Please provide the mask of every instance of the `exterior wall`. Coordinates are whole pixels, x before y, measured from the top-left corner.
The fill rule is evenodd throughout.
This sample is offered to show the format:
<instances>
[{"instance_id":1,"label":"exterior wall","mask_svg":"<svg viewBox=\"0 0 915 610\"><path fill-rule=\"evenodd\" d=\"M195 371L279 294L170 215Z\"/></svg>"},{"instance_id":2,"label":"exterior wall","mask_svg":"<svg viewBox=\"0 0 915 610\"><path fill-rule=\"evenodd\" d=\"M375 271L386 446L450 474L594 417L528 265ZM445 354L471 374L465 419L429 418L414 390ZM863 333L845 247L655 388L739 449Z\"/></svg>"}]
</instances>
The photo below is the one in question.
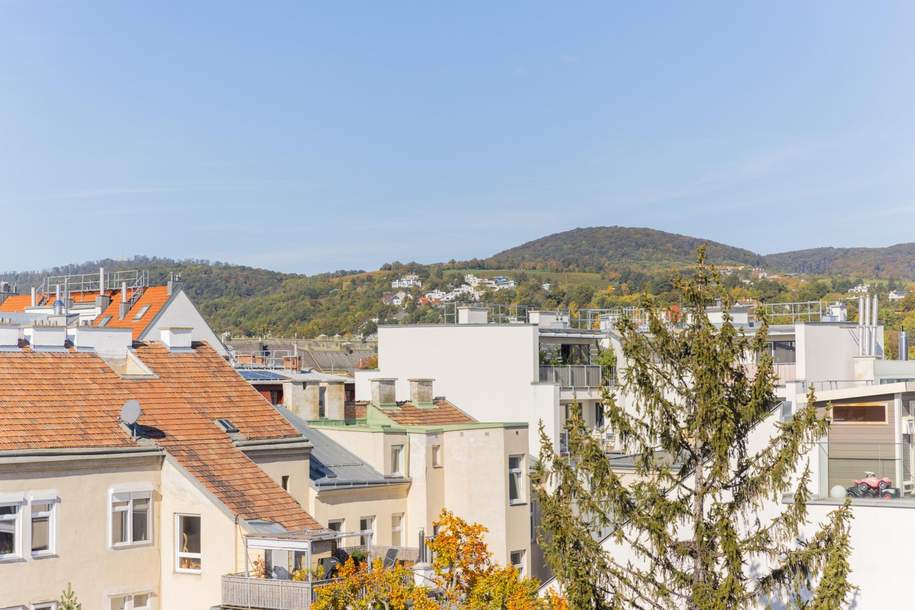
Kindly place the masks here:
<instances>
[{"instance_id":1,"label":"exterior wall","mask_svg":"<svg viewBox=\"0 0 915 610\"><path fill-rule=\"evenodd\" d=\"M322 426L320 431L364 461L381 474L385 472L385 436L382 432L366 428Z\"/></svg>"},{"instance_id":2,"label":"exterior wall","mask_svg":"<svg viewBox=\"0 0 915 610\"><path fill-rule=\"evenodd\" d=\"M0 494L23 493L55 490L58 497L55 556L0 564L0 608L56 600L70 582L85 608L108 608L109 595L151 592L155 608L166 608L159 599L159 551L162 537L159 517L162 512L161 494L153 493L152 544L118 549L109 548L109 491L111 487L141 485L155 489L159 488L161 456L154 457L83 460L0 465ZM24 530L28 531L29 508L23 506Z\"/></svg>"},{"instance_id":3,"label":"exterior wall","mask_svg":"<svg viewBox=\"0 0 915 610\"><path fill-rule=\"evenodd\" d=\"M855 379L854 359L858 354L857 331L855 325L823 324L797 324L795 333L796 349L796 378L808 383L825 380L850 380Z\"/></svg>"},{"instance_id":4,"label":"exterior wall","mask_svg":"<svg viewBox=\"0 0 915 610\"><path fill-rule=\"evenodd\" d=\"M193 327L192 340L206 342L218 353L223 357L227 356L228 352L185 293L179 290L172 300L160 313L140 339L160 340L160 329L174 326Z\"/></svg>"},{"instance_id":5,"label":"exterior wall","mask_svg":"<svg viewBox=\"0 0 915 610\"><path fill-rule=\"evenodd\" d=\"M161 609L182 608L209 608L221 604L221 575L239 572L244 569L244 541L241 526L236 525L234 519L213 500L171 460L166 459L162 469L161 481L162 497L159 525L161 546ZM176 569L176 520L178 514L200 515L201 519L201 570L199 574L178 573Z\"/></svg>"},{"instance_id":6,"label":"exterior wall","mask_svg":"<svg viewBox=\"0 0 915 610\"><path fill-rule=\"evenodd\" d=\"M398 485L390 485L318 490L310 486L308 493L309 499L308 512L323 525L327 525L330 520L344 519L343 531L354 532L359 530L359 520L363 517L374 516L376 532L375 543L381 545L391 545L391 536L392 516L398 514L405 515L402 531L403 540L401 546L417 547L417 538L409 536L406 528L407 516L407 493L409 485L405 483ZM345 546L358 544L358 538L347 538L342 541Z\"/></svg>"},{"instance_id":7,"label":"exterior wall","mask_svg":"<svg viewBox=\"0 0 915 610\"><path fill-rule=\"evenodd\" d=\"M526 572L530 571L530 501L509 506L508 493L508 455L526 455L528 445L525 430L496 428L445 432L444 455L444 506L467 521L483 523L488 529L486 540L495 560L503 565L509 563L510 551L525 550ZM529 501L530 493L528 476L529 458L525 457L524 498Z\"/></svg>"},{"instance_id":8,"label":"exterior wall","mask_svg":"<svg viewBox=\"0 0 915 610\"><path fill-rule=\"evenodd\" d=\"M262 450L245 452L247 456L272 478L281 487L283 476L289 476L287 492L307 511L310 461L310 450L277 450L269 451Z\"/></svg>"},{"instance_id":9,"label":"exterior wall","mask_svg":"<svg viewBox=\"0 0 915 610\"><path fill-rule=\"evenodd\" d=\"M527 419L517 406L528 402L531 384L538 380L538 327L530 325L431 325L427 326L383 326L379 328L379 369L375 371L356 371L356 400L371 399L369 380L376 377L397 377L396 391L399 400L409 397L409 378L434 378L434 395L444 396L481 421L523 421Z\"/></svg>"}]
</instances>

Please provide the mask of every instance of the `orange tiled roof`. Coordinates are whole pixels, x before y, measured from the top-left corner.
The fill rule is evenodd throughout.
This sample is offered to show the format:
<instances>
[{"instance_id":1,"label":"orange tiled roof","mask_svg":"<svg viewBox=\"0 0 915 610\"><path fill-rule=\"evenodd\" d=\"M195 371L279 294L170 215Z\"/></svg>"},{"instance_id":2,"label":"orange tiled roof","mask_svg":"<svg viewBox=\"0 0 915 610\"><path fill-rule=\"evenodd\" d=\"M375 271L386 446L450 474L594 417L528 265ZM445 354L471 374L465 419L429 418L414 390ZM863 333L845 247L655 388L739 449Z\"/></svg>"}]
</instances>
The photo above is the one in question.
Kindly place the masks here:
<instances>
[{"instance_id":1,"label":"orange tiled roof","mask_svg":"<svg viewBox=\"0 0 915 610\"><path fill-rule=\"evenodd\" d=\"M265 519L283 524L288 530L321 527L301 506L241 451L213 420L228 417L249 440L295 438L299 434L209 346L197 343L190 353L172 353L159 343L139 344L135 353L158 377L140 380L120 378L104 361L92 353L66 352L0 352L0 451L23 449L126 447L136 443L117 421L121 406L127 399L139 399L143 412L140 424L161 430L164 436L155 441L230 509L245 519Z\"/></svg>"},{"instance_id":2,"label":"orange tiled roof","mask_svg":"<svg viewBox=\"0 0 915 610\"><path fill-rule=\"evenodd\" d=\"M143 333L169 300L168 286L153 286L146 289L124 318L119 320L120 293L116 293L108 307L100 314L93 324L97 326L105 317L111 317L105 327L112 328L128 328L132 330L133 340L139 340ZM135 319L137 315L145 306L149 307L139 319Z\"/></svg>"},{"instance_id":3,"label":"orange tiled roof","mask_svg":"<svg viewBox=\"0 0 915 610\"><path fill-rule=\"evenodd\" d=\"M419 425L423 426L436 425L445 425L469 423L477 423L477 420L467 414L445 399L435 399L433 407L418 407L409 402L398 403L397 408L382 408L383 414L400 425ZM365 403L357 403L356 408L357 418L360 412L364 414Z\"/></svg>"},{"instance_id":4,"label":"orange tiled roof","mask_svg":"<svg viewBox=\"0 0 915 610\"><path fill-rule=\"evenodd\" d=\"M24 312L26 308L31 307L31 294L27 295L10 295L0 303L0 312ZM42 295L37 302L41 303Z\"/></svg>"}]
</instances>

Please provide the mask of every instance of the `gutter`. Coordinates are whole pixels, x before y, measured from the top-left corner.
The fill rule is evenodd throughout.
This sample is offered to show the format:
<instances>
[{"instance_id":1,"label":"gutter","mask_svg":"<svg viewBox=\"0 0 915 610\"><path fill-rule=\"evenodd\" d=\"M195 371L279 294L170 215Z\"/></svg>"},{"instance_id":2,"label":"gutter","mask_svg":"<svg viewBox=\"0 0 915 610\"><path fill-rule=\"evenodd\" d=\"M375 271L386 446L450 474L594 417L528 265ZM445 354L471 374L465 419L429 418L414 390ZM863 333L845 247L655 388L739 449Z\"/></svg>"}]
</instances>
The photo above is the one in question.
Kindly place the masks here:
<instances>
[{"instance_id":1,"label":"gutter","mask_svg":"<svg viewBox=\"0 0 915 610\"><path fill-rule=\"evenodd\" d=\"M245 452L256 451L292 449L306 449L314 447L304 436L297 437L274 439L244 440L236 440L234 443L235 447Z\"/></svg>"},{"instance_id":2,"label":"gutter","mask_svg":"<svg viewBox=\"0 0 915 610\"><path fill-rule=\"evenodd\" d=\"M165 456L165 451L158 447L123 447L101 448L68 448L46 449L29 449L5 451L0 452L0 464L7 464L37 462L67 461L103 459L118 459L128 457L140 457Z\"/></svg>"}]
</instances>

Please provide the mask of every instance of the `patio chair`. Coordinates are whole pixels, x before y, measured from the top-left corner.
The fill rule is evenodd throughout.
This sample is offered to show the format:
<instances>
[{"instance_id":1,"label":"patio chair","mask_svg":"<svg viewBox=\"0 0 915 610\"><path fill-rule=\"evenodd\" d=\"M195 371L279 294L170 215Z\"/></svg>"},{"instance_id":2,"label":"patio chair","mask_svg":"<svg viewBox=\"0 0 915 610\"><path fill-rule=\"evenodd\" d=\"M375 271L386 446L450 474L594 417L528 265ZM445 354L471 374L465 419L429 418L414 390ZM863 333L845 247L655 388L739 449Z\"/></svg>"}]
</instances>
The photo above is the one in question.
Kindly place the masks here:
<instances>
[{"instance_id":1,"label":"patio chair","mask_svg":"<svg viewBox=\"0 0 915 610\"><path fill-rule=\"evenodd\" d=\"M398 553L398 548L390 548L386 551L383 563L383 568L388 569L394 567Z\"/></svg>"}]
</instances>

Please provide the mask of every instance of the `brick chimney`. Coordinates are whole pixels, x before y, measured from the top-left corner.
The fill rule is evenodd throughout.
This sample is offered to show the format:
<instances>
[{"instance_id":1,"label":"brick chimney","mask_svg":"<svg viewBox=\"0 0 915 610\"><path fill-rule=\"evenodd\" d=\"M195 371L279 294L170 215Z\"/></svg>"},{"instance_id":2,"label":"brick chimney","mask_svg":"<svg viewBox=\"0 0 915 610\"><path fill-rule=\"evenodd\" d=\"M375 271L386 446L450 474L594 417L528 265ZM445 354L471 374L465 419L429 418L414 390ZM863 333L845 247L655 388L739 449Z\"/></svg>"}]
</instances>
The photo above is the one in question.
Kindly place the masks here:
<instances>
[{"instance_id":1,"label":"brick chimney","mask_svg":"<svg viewBox=\"0 0 915 610\"><path fill-rule=\"evenodd\" d=\"M370 380L371 388L372 404L378 407L385 408L396 407L396 392L395 388L396 378L376 378Z\"/></svg>"},{"instance_id":2,"label":"brick chimney","mask_svg":"<svg viewBox=\"0 0 915 610\"><path fill-rule=\"evenodd\" d=\"M433 382L434 380L430 378L416 378L414 379L409 379L410 387L410 399L413 404L418 407L430 407L434 405Z\"/></svg>"}]
</instances>

